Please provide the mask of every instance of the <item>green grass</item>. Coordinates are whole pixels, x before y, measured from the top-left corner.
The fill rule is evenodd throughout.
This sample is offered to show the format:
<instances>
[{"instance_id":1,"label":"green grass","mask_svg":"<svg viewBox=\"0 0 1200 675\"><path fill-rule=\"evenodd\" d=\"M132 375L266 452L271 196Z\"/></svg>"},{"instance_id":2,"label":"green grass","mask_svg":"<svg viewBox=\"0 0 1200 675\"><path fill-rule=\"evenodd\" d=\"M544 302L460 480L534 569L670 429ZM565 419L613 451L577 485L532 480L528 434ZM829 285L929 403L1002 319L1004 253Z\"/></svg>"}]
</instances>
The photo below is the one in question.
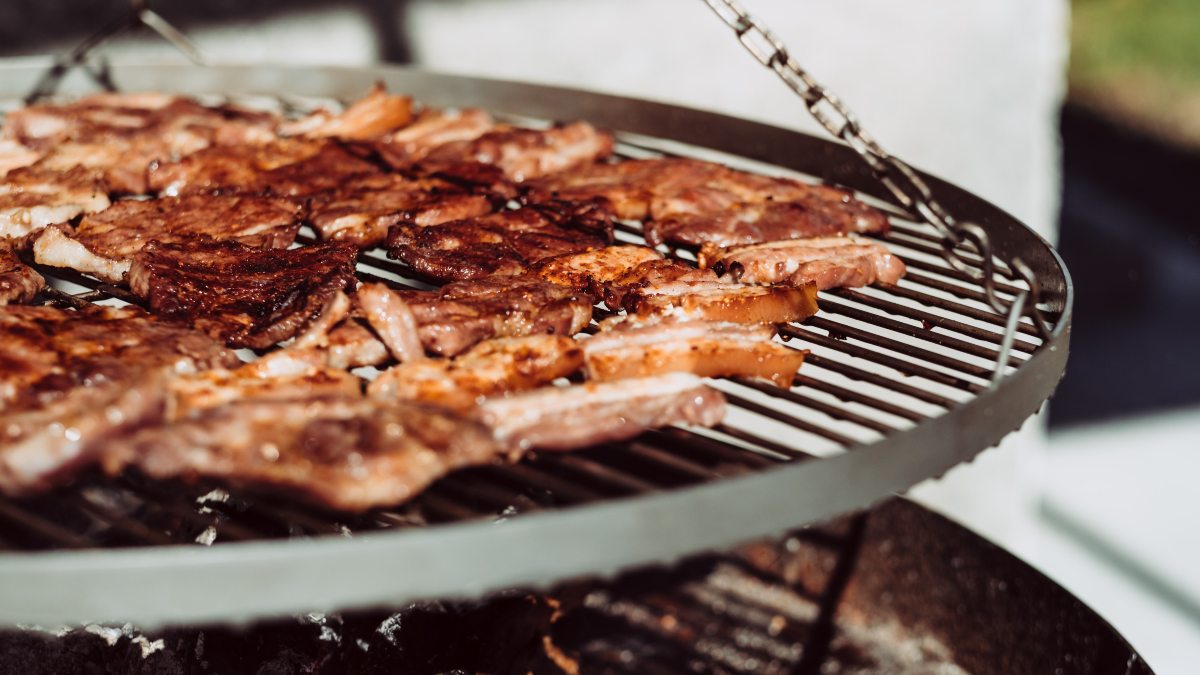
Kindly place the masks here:
<instances>
[{"instance_id":1,"label":"green grass","mask_svg":"<svg viewBox=\"0 0 1200 675\"><path fill-rule=\"evenodd\" d=\"M1073 0L1071 75L1073 82L1091 87L1113 86L1132 78L1151 78L1159 81L1155 84L1173 89L1200 90L1200 0Z\"/></svg>"}]
</instances>

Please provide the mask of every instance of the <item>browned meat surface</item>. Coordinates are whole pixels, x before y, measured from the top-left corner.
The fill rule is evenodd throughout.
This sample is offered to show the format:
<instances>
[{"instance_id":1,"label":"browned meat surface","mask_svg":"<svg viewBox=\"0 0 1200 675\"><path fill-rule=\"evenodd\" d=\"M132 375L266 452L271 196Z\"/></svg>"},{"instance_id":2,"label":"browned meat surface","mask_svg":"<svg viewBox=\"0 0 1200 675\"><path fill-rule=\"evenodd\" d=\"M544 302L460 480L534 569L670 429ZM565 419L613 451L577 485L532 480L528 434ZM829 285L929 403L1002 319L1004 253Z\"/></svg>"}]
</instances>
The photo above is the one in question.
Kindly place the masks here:
<instances>
[{"instance_id":1,"label":"browned meat surface","mask_svg":"<svg viewBox=\"0 0 1200 675\"><path fill-rule=\"evenodd\" d=\"M404 222L425 226L480 216L493 210L493 199L487 194L474 193L445 180L434 178L410 178L400 174L373 173L349 178L330 191L317 194L310 201L308 219L324 240L349 241L363 248L382 243L387 237L389 227Z\"/></svg>"},{"instance_id":2,"label":"browned meat surface","mask_svg":"<svg viewBox=\"0 0 1200 675\"><path fill-rule=\"evenodd\" d=\"M45 280L40 274L25 264L17 255L14 249L15 244L13 240L0 238L0 305L29 303L45 286Z\"/></svg>"},{"instance_id":3,"label":"browned meat surface","mask_svg":"<svg viewBox=\"0 0 1200 675\"><path fill-rule=\"evenodd\" d=\"M493 129L495 125L490 115L485 111L478 109L466 109L458 111L431 110L424 113L412 124L391 134L376 147L387 161L397 167L406 168L439 146L449 143L471 141Z\"/></svg>"},{"instance_id":4,"label":"browned meat surface","mask_svg":"<svg viewBox=\"0 0 1200 675\"><path fill-rule=\"evenodd\" d=\"M400 295L381 283L362 284L355 296L361 311L393 357L402 364L423 360L425 351L419 333L417 321L410 306Z\"/></svg>"},{"instance_id":5,"label":"browned meat surface","mask_svg":"<svg viewBox=\"0 0 1200 675\"><path fill-rule=\"evenodd\" d=\"M426 154L420 163L426 170L466 162L474 162L497 166L509 179L519 182L586 165L609 156L613 149L613 138L583 121L547 129L534 129L503 127L487 132L473 139L444 143Z\"/></svg>"},{"instance_id":6,"label":"browned meat surface","mask_svg":"<svg viewBox=\"0 0 1200 675\"><path fill-rule=\"evenodd\" d=\"M19 238L38 231L52 224L66 222L83 213L91 213L107 209L110 202L98 175L93 171L80 167L64 172L53 171L36 166L10 171L0 182L0 237Z\"/></svg>"},{"instance_id":7,"label":"browned meat surface","mask_svg":"<svg viewBox=\"0 0 1200 675\"><path fill-rule=\"evenodd\" d=\"M191 154L176 162L158 164L149 170L149 185L151 190L167 196L207 193L265 194L292 197L303 197L336 188L349 177L378 171L377 166L365 158L367 149L331 141L288 139L263 144L211 147Z\"/></svg>"},{"instance_id":8,"label":"browned meat surface","mask_svg":"<svg viewBox=\"0 0 1200 675\"><path fill-rule=\"evenodd\" d=\"M577 371L583 363L583 352L576 340L558 335L537 335L524 337L486 340L453 359L428 359L396 366L382 373L369 387L369 394L380 397L418 400L462 411L468 410L484 398L503 393L532 389Z\"/></svg>"},{"instance_id":9,"label":"browned meat surface","mask_svg":"<svg viewBox=\"0 0 1200 675\"><path fill-rule=\"evenodd\" d=\"M711 427L721 422L725 412L725 399L719 392L705 386L700 378L683 372L652 377L627 379L603 383L590 383L562 388L552 387L506 397L488 399L475 410L475 417L491 427L497 440L515 449L569 450L606 442L631 438L648 429L675 424L692 424Z\"/></svg>"},{"instance_id":10,"label":"browned meat surface","mask_svg":"<svg viewBox=\"0 0 1200 675\"><path fill-rule=\"evenodd\" d=\"M588 294L546 282L534 276L515 275L492 277L449 284L435 292L402 292L418 323L418 330L426 350L444 356L457 355L482 340L498 337L515 337L541 334L570 336L577 333L590 322L594 301Z\"/></svg>"},{"instance_id":11,"label":"browned meat surface","mask_svg":"<svg viewBox=\"0 0 1200 675\"><path fill-rule=\"evenodd\" d=\"M678 260L660 258L646 261L620 274L603 284L602 298L611 309L623 308L626 295L636 294L640 289L662 286L675 282L701 282L716 281L718 277L710 270L700 270Z\"/></svg>"},{"instance_id":12,"label":"browned meat surface","mask_svg":"<svg viewBox=\"0 0 1200 675\"><path fill-rule=\"evenodd\" d=\"M773 341L775 330L767 325L751 325L694 320L667 319L648 324L627 320L601 323L604 330L583 342L588 379L599 381L654 375L672 372L688 372L705 377L741 376L762 378L782 387L790 387L797 371L803 362L805 353Z\"/></svg>"},{"instance_id":13,"label":"browned meat surface","mask_svg":"<svg viewBox=\"0 0 1200 675\"><path fill-rule=\"evenodd\" d=\"M274 115L227 106L207 107L188 99L160 94L98 94L64 105L34 105L14 111L6 118L4 135L31 148L42 150L41 167L56 170L67 170L77 165L96 169L103 173L109 191L139 194L146 192L146 171L152 163L173 161L182 156L212 145L266 141L274 137L274 127L279 121Z\"/></svg>"},{"instance_id":14,"label":"browned meat surface","mask_svg":"<svg viewBox=\"0 0 1200 675\"><path fill-rule=\"evenodd\" d=\"M262 250L231 241L197 240L180 244L148 243L136 257L129 275L130 289L144 300L153 313L171 320L186 322L235 347L265 348L300 334L338 293L353 289L356 282L354 271L357 249L349 244L332 243L285 250Z\"/></svg>"},{"instance_id":15,"label":"browned meat surface","mask_svg":"<svg viewBox=\"0 0 1200 675\"><path fill-rule=\"evenodd\" d=\"M161 418L166 384L174 376L212 367L234 367L238 362L233 354L202 333L158 322L139 310L95 307L77 311L45 307L9 307L0 308L0 431L0 493L23 494L44 490L68 478L75 470L95 462L98 451L114 436Z\"/></svg>"},{"instance_id":16,"label":"browned meat surface","mask_svg":"<svg viewBox=\"0 0 1200 675\"><path fill-rule=\"evenodd\" d=\"M218 478L234 484L281 492L338 510L355 511L395 505L416 495L436 479L457 468L492 461L502 452L484 426L441 409L407 401L340 396L267 401L256 400L237 402L199 412L187 420L141 431L112 444L105 454L105 466L113 473L130 464L151 477Z\"/></svg>"},{"instance_id":17,"label":"browned meat surface","mask_svg":"<svg viewBox=\"0 0 1200 675\"><path fill-rule=\"evenodd\" d=\"M407 96L389 95L381 85L376 85L366 95L339 114L333 114L324 109L300 119L280 125L280 133L284 135L301 135L312 138L322 138L331 137L346 140L365 140L379 137L409 124L413 118L411 98Z\"/></svg>"},{"instance_id":18,"label":"browned meat surface","mask_svg":"<svg viewBox=\"0 0 1200 675\"><path fill-rule=\"evenodd\" d=\"M735 170L714 163L688 159L654 159L595 165L546 177L531 184L531 195L548 195L567 200L601 197L607 200L618 217L645 221L646 240L653 245L664 243L697 247L705 243L728 245L852 232L875 232L888 228L885 214L854 199L849 192L837 188L809 184L786 178L767 177Z\"/></svg>"},{"instance_id":19,"label":"browned meat surface","mask_svg":"<svg viewBox=\"0 0 1200 675\"><path fill-rule=\"evenodd\" d=\"M388 238L389 255L404 262L426 277L440 281L475 279L495 274L518 274L531 264L546 258L603 247L612 241L612 221L606 210L588 202L574 204L550 203L427 227L411 224L397 225L390 230Z\"/></svg>"},{"instance_id":20,"label":"browned meat surface","mask_svg":"<svg viewBox=\"0 0 1200 675\"><path fill-rule=\"evenodd\" d=\"M606 247L580 253L570 254L545 259L533 265L531 271L552 283L589 291L600 297L606 286L634 270L644 263L662 260L662 255L654 250L643 246L624 245Z\"/></svg>"},{"instance_id":21,"label":"browned meat surface","mask_svg":"<svg viewBox=\"0 0 1200 675\"><path fill-rule=\"evenodd\" d=\"M285 248L292 243L299 228L297 205L291 201L267 197L190 195L186 197L149 200L123 200L102 212L85 217L74 231L65 227L47 228L34 243L35 260L41 264L74 269L114 283L121 282L137 252L153 239L162 243L182 243L201 236L219 240L234 240L254 247Z\"/></svg>"},{"instance_id":22,"label":"browned meat surface","mask_svg":"<svg viewBox=\"0 0 1200 675\"><path fill-rule=\"evenodd\" d=\"M905 274L905 265L888 248L879 243L863 239L843 237L777 241L725 248L708 245L702 248L698 258L701 266L708 267L723 278L746 283L765 284L783 283L797 285L812 283L820 290L841 287L863 286L875 283L894 284Z\"/></svg>"},{"instance_id":23,"label":"browned meat surface","mask_svg":"<svg viewBox=\"0 0 1200 675\"><path fill-rule=\"evenodd\" d=\"M32 165L42 158L46 153L26 146L14 140L0 137L0 178L14 170Z\"/></svg>"},{"instance_id":24,"label":"browned meat surface","mask_svg":"<svg viewBox=\"0 0 1200 675\"><path fill-rule=\"evenodd\" d=\"M818 312L815 285L767 287L712 280L714 281L677 281L657 286L648 286L626 294L623 300L626 309L641 316L660 316L671 315L712 321L746 323L784 323L802 320Z\"/></svg>"}]
</instances>

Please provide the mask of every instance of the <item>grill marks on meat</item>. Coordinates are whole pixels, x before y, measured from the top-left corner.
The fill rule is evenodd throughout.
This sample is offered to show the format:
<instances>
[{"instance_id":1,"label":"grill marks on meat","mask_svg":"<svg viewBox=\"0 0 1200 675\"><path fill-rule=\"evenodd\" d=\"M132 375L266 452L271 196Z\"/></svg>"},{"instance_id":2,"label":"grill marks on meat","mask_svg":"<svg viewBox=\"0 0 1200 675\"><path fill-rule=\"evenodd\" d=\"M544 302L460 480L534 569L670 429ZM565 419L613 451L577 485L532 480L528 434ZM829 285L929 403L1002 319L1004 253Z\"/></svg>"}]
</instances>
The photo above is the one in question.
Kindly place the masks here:
<instances>
[{"instance_id":1,"label":"grill marks on meat","mask_svg":"<svg viewBox=\"0 0 1200 675\"><path fill-rule=\"evenodd\" d=\"M719 423L725 415L725 399L719 392L704 385L701 379L691 374L673 373L654 377L626 379L602 383L591 383L559 388L544 388L512 396L488 399L476 408L474 415L490 427L500 442L517 449L571 450L600 443L631 438L648 429L675 424L691 424L710 427Z\"/></svg>"},{"instance_id":2,"label":"grill marks on meat","mask_svg":"<svg viewBox=\"0 0 1200 675\"><path fill-rule=\"evenodd\" d=\"M612 222L608 212L593 203L570 204L553 202L427 227L411 224L397 225L390 230L388 237L389 255L407 264L422 275L438 281L467 280L489 276L521 273L531 264L550 257L601 248L612 242Z\"/></svg>"},{"instance_id":3,"label":"grill marks on meat","mask_svg":"<svg viewBox=\"0 0 1200 675\"><path fill-rule=\"evenodd\" d=\"M11 304L27 303L34 299L45 285L45 280L40 274L25 264L17 255L14 249L15 241L7 239L0 239L0 306Z\"/></svg>"},{"instance_id":4,"label":"grill marks on meat","mask_svg":"<svg viewBox=\"0 0 1200 675\"><path fill-rule=\"evenodd\" d=\"M849 192L833 187L806 184L792 179L768 177L734 170L714 163L688 159L649 159L591 166L532 182L532 194L549 194L561 199L605 198L620 218L645 221L646 241L655 246L662 243L698 247L708 242L722 246L853 232L874 232L886 230L888 223L883 213L854 199Z\"/></svg>"},{"instance_id":5,"label":"grill marks on meat","mask_svg":"<svg viewBox=\"0 0 1200 675\"><path fill-rule=\"evenodd\" d=\"M130 287L155 314L174 321L187 322L234 347L264 348L297 335L316 319L337 293L352 290L356 282L354 271L357 249L347 244L322 244L290 250L262 250L231 241L199 240L182 244L150 243L137 255L130 273Z\"/></svg>"},{"instance_id":6,"label":"grill marks on meat","mask_svg":"<svg viewBox=\"0 0 1200 675\"><path fill-rule=\"evenodd\" d=\"M158 323L139 310L95 306L76 311L45 307L0 307L0 466L0 493L25 494L48 489L94 461L105 442L140 425L156 422L162 414L166 384L173 376L214 367L233 367L238 362L233 354L205 335L186 328Z\"/></svg>"},{"instance_id":7,"label":"grill marks on meat","mask_svg":"<svg viewBox=\"0 0 1200 675\"><path fill-rule=\"evenodd\" d=\"M73 269L113 283L121 282L135 256L148 242L183 243L200 236L218 240L234 240L254 247L284 248L292 243L299 228L297 204L286 200L262 197L192 195L187 197L121 201L103 212L85 217L73 231L63 226L49 228L40 235L33 245L36 261L42 264Z\"/></svg>"},{"instance_id":8,"label":"grill marks on meat","mask_svg":"<svg viewBox=\"0 0 1200 675\"><path fill-rule=\"evenodd\" d=\"M477 163L496 166L511 180L519 182L587 165L612 155L614 142L612 136L585 122L575 122L567 125L544 129L501 127L472 139L444 143L425 154L421 162L423 168L428 171L463 163Z\"/></svg>"},{"instance_id":9,"label":"grill marks on meat","mask_svg":"<svg viewBox=\"0 0 1200 675\"><path fill-rule=\"evenodd\" d=\"M418 400L462 411L470 410L481 399L503 393L531 389L548 383L577 371L583 363L583 351L574 339L556 335L538 335L516 338L504 338L484 341L454 359L425 360L396 366L382 373L369 387L369 394L380 397Z\"/></svg>"},{"instance_id":10,"label":"grill marks on meat","mask_svg":"<svg viewBox=\"0 0 1200 675\"><path fill-rule=\"evenodd\" d=\"M113 443L105 456L106 466L112 473L132 464L150 477L217 477L235 484L278 490L337 510L358 511L401 503L453 469L493 461L502 451L484 426L442 409L408 401L339 396L300 398L292 400L249 400L204 410L174 424L146 429Z\"/></svg>"},{"instance_id":11,"label":"grill marks on meat","mask_svg":"<svg viewBox=\"0 0 1200 675\"><path fill-rule=\"evenodd\" d=\"M863 286L875 283L896 284L905 273L904 263L882 244L858 238L829 237L812 239L777 241L722 249L709 244L703 247L698 258L701 266L710 267L723 278L749 283L768 284L784 283L793 285L814 284L820 290L841 287Z\"/></svg>"},{"instance_id":12,"label":"grill marks on meat","mask_svg":"<svg viewBox=\"0 0 1200 675\"><path fill-rule=\"evenodd\" d=\"M450 181L434 178L411 178L398 174L373 173L350 178L329 191L315 195L309 203L308 220L323 240L351 242L363 248L382 243L387 237L389 226L405 222L424 227L479 216L493 211L493 202L500 198L466 190Z\"/></svg>"},{"instance_id":13,"label":"grill marks on meat","mask_svg":"<svg viewBox=\"0 0 1200 675\"><path fill-rule=\"evenodd\" d=\"M748 376L765 379L780 387L790 388L806 353L773 341L775 332L772 326L670 319L648 325L626 320L609 325L602 324L605 330L582 342L585 354L588 378L594 382L675 372L687 372L706 377Z\"/></svg>"},{"instance_id":14,"label":"grill marks on meat","mask_svg":"<svg viewBox=\"0 0 1200 675\"><path fill-rule=\"evenodd\" d=\"M110 201L97 174L83 167L78 167L65 172L52 171L34 166L10 171L0 182L0 237L19 238L41 230L51 224L66 222L83 213L93 213L108 208Z\"/></svg>"}]
</instances>

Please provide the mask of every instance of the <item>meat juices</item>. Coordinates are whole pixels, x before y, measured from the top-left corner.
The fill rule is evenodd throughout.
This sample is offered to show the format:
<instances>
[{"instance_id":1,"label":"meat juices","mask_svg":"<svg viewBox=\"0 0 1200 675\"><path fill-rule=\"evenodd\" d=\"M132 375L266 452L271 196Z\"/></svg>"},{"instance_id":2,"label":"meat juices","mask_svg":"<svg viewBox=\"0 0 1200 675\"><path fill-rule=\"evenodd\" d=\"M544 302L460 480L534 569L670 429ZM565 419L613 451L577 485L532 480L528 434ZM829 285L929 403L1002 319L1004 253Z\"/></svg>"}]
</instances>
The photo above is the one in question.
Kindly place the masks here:
<instances>
[{"instance_id":1,"label":"meat juices","mask_svg":"<svg viewBox=\"0 0 1200 675\"><path fill-rule=\"evenodd\" d=\"M74 269L112 283L121 283L137 253L149 242L181 244L202 236L213 240L232 240L257 248L285 248L292 243L299 229L298 206L292 201L267 197L192 195L187 197L120 201L107 210L84 218L75 229L63 226L46 229L33 244L36 261L41 264Z\"/></svg>"},{"instance_id":2,"label":"meat juices","mask_svg":"<svg viewBox=\"0 0 1200 675\"><path fill-rule=\"evenodd\" d=\"M150 243L137 255L130 273L130 287L154 313L169 320L186 322L234 347L265 348L300 334L339 292L352 290L357 282L354 273L357 249L349 244L332 243L285 250L264 250L229 241L198 240L181 244Z\"/></svg>"},{"instance_id":3,"label":"meat juices","mask_svg":"<svg viewBox=\"0 0 1200 675\"><path fill-rule=\"evenodd\" d=\"M0 307L0 462L0 492L12 495L38 493L70 479L75 472L92 464L108 442L126 432L161 419L167 383L176 375L218 367L234 367L238 362L234 354L202 333L158 322L139 310L95 306L79 310L65 310L49 307Z\"/></svg>"}]
</instances>

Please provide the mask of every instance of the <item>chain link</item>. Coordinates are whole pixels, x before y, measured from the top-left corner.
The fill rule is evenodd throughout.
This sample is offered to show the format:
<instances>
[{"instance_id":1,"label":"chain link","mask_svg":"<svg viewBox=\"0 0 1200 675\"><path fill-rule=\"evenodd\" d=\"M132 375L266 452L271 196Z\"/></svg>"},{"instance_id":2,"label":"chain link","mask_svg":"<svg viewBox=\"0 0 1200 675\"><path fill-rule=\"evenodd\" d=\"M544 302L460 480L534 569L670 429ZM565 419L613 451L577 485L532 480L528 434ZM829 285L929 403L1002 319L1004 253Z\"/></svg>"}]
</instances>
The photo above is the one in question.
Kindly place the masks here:
<instances>
[{"instance_id":1,"label":"chain link","mask_svg":"<svg viewBox=\"0 0 1200 675\"><path fill-rule=\"evenodd\" d=\"M832 135L846 143L861 157L899 205L937 229L942 238L943 256L953 268L970 276L983 285L988 303L998 314L1008 315L1014 307L1000 298L995 285L995 259L987 232L976 224L958 222L937 202L928 185L908 164L886 152L862 127L856 117L837 96L821 85L791 57L782 41L754 18L735 0L703 0L734 32L742 46L761 64L770 69L796 94L802 99L813 118ZM1030 317L1043 338L1048 338L1050 329L1038 310L1039 294L1036 280L1025 279L1030 285L1029 297L1021 312ZM965 242L974 246L981 258L980 268L970 265L956 250ZM1013 259L1014 269L1029 270L1019 259Z\"/></svg>"}]
</instances>

